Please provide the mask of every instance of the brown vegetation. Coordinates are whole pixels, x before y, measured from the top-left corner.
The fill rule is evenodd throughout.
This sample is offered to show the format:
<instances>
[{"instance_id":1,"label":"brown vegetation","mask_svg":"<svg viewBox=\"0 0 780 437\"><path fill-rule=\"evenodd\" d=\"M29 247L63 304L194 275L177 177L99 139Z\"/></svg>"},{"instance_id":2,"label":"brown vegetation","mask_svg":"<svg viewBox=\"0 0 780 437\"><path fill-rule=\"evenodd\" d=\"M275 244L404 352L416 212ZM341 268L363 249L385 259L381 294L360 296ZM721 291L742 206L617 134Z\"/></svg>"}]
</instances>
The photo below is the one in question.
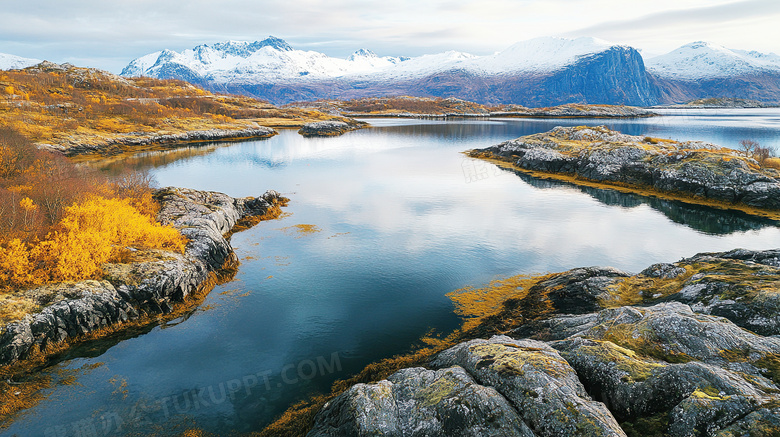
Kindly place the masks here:
<instances>
[{"instance_id":1,"label":"brown vegetation","mask_svg":"<svg viewBox=\"0 0 780 437\"><path fill-rule=\"evenodd\" d=\"M492 108L476 103L454 98L435 98L400 96L397 97L365 98L344 101L331 100L291 104L286 107L300 106L312 108L333 113L342 113L349 116L368 115L380 116L385 115L412 114L430 115L477 114L488 115Z\"/></svg>"},{"instance_id":2,"label":"brown vegetation","mask_svg":"<svg viewBox=\"0 0 780 437\"><path fill-rule=\"evenodd\" d=\"M751 140L743 140L739 142L741 150L745 153L745 155L754 159L763 167L778 168L778 160L772 158L777 154L773 147L762 147L757 141Z\"/></svg>"},{"instance_id":3,"label":"brown vegetation","mask_svg":"<svg viewBox=\"0 0 780 437\"><path fill-rule=\"evenodd\" d=\"M0 290L5 292L50 282L98 277L102 263L121 258L127 247L162 248L183 252L185 241L176 230L160 225L154 221L158 207L152 196L149 179L141 175L126 175L110 181L98 175L76 167L58 155L37 150L25 137L8 128L0 128L0 245ZM15 306L3 299L3 311L9 311Z\"/></svg>"},{"instance_id":4,"label":"brown vegetation","mask_svg":"<svg viewBox=\"0 0 780 437\"><path fill-rule=\"evenodd\" d=\"M330 116L314 110L284 109L247 97L216 95L182 81L145 78L127 79L97 70L47 63L21 70L0 71L0 124L10 127L35 143L67 147L74 144L98 144L110 140L148 135L166 135L198 130L221 129L234 130L252 128L259 124L270 127L299 127L308 122L343 118Z\"/></svg>"}]
</instances>

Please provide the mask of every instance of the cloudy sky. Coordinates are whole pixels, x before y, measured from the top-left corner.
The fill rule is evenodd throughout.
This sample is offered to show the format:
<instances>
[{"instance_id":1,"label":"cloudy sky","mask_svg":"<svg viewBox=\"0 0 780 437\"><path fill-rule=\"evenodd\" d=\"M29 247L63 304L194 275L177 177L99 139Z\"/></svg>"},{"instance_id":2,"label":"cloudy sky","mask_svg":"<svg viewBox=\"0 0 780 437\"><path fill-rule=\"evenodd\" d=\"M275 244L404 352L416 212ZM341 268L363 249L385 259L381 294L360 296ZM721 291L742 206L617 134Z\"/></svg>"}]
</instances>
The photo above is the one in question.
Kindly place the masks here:
<instances>
[{"instance_id":1,"label":"cloudy sky","mask_svg":"<svg viewBox=\"0 0 780 437\"><path fill-rule=\"evenodd\" d=\"M224 0L220 1L122 0L3 0L0 12L0 53L101 68L118 73L131 59L165 48L181 51L199 44L230 40L259 40L271 35L286 39L294 48L319 51L332 56L345 57L358 48L369 48L383 56L412 56L449 50L457 50L482 55L502 50L515 42L542 36L591 36L637 47L645 56L662 54L688 42L703 40L734 48L780 53L780 0L454 0Z\"/></svg>"}]
</instances>

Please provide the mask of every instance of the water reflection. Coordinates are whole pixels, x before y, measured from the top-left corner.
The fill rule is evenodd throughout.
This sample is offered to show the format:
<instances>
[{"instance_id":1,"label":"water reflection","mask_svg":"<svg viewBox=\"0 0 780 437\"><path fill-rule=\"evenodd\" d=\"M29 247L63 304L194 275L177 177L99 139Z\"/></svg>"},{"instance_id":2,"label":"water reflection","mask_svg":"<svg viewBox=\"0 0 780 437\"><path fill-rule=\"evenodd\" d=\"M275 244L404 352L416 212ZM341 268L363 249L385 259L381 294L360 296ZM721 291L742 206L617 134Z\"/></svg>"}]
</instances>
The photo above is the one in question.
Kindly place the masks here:
<instances>
[{"instance_id":1,"label":"water reflection","mask_svg":"<svg viewBox=\"0 0 780 437\"><path fill-rule=\"evenodd\" d=\"M662 213L672 221L689 227L703 233L711 235L724 235L736 232L743 232L770 227L778 226L778 222L767 218L752 216L740 211L719 209L700 205L690 204L675 200L669 200L606 189L576 185L568 182L537 178L519 171L502 168L502 170L514 174L528 184L538 189L552 189L564 187L574 187L606 205L627 208L635 208L645 204Z\"/></svg>"},{"instance_id":2,"label":"water reflection","mask_svg":"<svg viewBox=\"0 0 780 437\"><path fill-rule=\"evenodd\" d=\"M370 120L375 127L334 138L305 138L289 130L267 140L195 147L164 153L145 153L129 159L124 165L149 170L159 183L225 192L234 196L252 196L273 188L290 197L289 216L233 235L231 241L243 263L234 281L217 287L207 296L203 309L181 323L159 327L62 363L58 367L77 367L98 362L105 364L77 378L75 385L56 387L48 398L7 428L7 435L40 436L62 424L72 436L72 425L119 415L127 426L110 435L130 435L153 431L158 435L180 435L184 423L219 432L256 430L268 423L272 416L313 391L327 392L334 380L346 378L370 362L405 351L430 328L445 333L460 325L446 293L468 285L481 285L499 276L562 270L587 265L610 265L634 273L655 262L671 261L700 252L745 248L764 249L780 246L780 227L739 214L601 190L592 190L490 171L485 179L466 178L463 150L489 146L523 135L544 131L560 124L622 124L640 135L673 125L675 135L686 136L686 124L658 124L659 119L634 120L490 120L486 121ZM337 352L342 368L308 378L319 357L327 359ZM297 238L282 229L301 224L315 225L323 231ZM111 172L122 167L113 161L91 164ZM200 392L209 405L193 403ZM221 397L228 386L234 387L233 396Z\"/></svg>"}]
</instances>

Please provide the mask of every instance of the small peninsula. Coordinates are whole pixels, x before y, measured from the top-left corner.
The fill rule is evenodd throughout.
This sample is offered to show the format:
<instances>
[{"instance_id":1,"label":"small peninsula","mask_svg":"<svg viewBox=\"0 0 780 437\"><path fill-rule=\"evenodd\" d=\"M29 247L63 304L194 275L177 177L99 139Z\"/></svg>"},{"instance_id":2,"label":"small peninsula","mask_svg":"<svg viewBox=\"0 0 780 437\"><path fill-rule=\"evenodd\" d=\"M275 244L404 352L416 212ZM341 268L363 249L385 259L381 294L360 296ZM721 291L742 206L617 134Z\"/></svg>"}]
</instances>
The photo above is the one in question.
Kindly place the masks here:
<instances>
[{"instance_id":1,"label":"small peninsula","mask_svg":"<svg viewBox=\"0 0 780 437\"><path fill-rule=\"evenodd\" d=\"M557 127L548 132L526 136L487 148L467 151L467 156L488 160L518 171L527 172L538 176L564 180L578 184L596 184L639 193L665 197L724 208L736 209L777 219L780 215L780 160L770 157L754 157L742 152L697 141L676 142L672 140L626 135L602 126L592 127L581 126L572 128Z\"/></svg>"},{"instance_id":2,"label":"small peninsula","mask_svg":"<svg viewBox=\"0 0 780 437\"><path fill-rule=\"evenodd\" d=\"M309 109L282 108L248 97L211 93L184 81L155 79L146 77L126 78L93 68L82 68L71 65L43 62L21 70L0 71L0 122L25 136L41 149L81 159L142 151L174 148L190 143L266 138L277 134L274 128L300 128L309 123L325 121L343 123L356 130L366 123Z\"/></svg>"}]
</instances>

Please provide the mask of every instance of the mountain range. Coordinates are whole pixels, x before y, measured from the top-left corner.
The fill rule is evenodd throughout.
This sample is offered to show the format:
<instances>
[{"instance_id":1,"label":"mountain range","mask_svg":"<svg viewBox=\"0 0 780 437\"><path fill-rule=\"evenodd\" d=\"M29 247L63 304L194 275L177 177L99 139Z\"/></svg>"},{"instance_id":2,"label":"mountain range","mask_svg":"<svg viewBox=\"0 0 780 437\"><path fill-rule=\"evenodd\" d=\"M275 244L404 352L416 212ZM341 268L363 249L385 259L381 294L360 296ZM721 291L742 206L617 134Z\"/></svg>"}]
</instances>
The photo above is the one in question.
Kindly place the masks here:
<instances>
[{"instance_id":1,"label":"mountain range","mask_svg":"<svg viewBox=\"0 0 780 437\"><path fill-rule=\"evenodd\" d=\"M780 56L753 51L735 50L704 42L690 43L664 55L645 59L635 48L586 37L574 39L547 37L520 42L492 55L480 56L455 51L412 57L381 57L366 49L360 49L345 59L328 56L322 53L295 49L282 39L271 36L259 42L231 41L202 45L180 52L166 49L134 59L121 71L123 76L146 76L164 79L182 79L213 91L248 95L278 104L321 99L349 99L365 97L405 95L432 97L456 97L486 104L519 104L531 107L548 106L568 103L619 104L642 106L685 102L703 98L742 98L773 104L780 104ZM17 68L35 60L0 55L0 68Z\"/></svg>"}]
</instances>

